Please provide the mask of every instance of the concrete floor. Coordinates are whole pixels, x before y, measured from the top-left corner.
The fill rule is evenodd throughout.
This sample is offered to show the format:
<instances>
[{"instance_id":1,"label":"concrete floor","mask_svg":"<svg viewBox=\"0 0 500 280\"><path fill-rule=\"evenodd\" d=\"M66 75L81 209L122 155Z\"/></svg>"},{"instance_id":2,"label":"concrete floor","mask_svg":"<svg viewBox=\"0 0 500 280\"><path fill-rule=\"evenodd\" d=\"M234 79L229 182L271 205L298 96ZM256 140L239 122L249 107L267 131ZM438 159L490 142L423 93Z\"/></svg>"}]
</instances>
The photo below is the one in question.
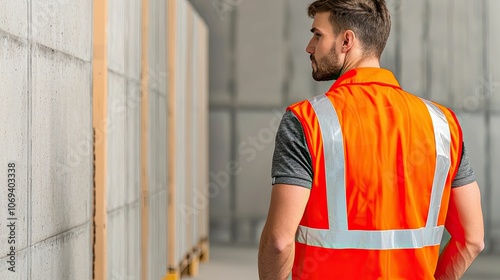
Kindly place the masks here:
<instances>
[{"instance_id":1,"label":"concrete floor","mask_svg":"<svg viewBox=\"0 0 500 280\"><path fill-rule=\"evenodd\" d=\"M202 264L200 268L200 276L191 279L206 280L234 279L241 280L254 280L258 279L257 266L257 248L227 247L211 247L210 252L210 262L207 264ZM476 260L462 279L465 280L500 280L500 255L489 255L483 254Z\"/></svg>"},{"instance_id":2,"label":"concrete floor","mask_svg":"<svg viewBox=\"0 0 500 280\"><path fill-rule=\"evenodd\" d=\"M200 275L191 279L210 280L234 279L241 280L254 280L258 279L257 260L258 249L253 247L249 248L235 247L220 247L210 246L210 258L209 263L200 265Z\"/></svg>"}]
</instances>

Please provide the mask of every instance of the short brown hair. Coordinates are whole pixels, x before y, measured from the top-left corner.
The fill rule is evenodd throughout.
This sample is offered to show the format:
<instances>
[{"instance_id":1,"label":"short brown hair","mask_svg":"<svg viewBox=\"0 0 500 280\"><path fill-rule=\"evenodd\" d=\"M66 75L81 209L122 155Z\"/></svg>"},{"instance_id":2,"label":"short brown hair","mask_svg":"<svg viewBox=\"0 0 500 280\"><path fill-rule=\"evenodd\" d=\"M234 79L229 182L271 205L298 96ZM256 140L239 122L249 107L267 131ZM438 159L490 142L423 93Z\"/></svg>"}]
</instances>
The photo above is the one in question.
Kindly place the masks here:
<instances>
[{"instance_id":1,"label":"short brown hair","mask_svg":"<svg viewBox=\"0 0 500 280\"><path fill-rule=\"evenodd\" d=\"M314 18L317 13L326 12L330 12L330 22L333 27L334 33L337 34L346 30L351 30L355 32L362 44L362 47L366 54L372 54L380 58L385 46L390 33L391 25L390 13L387 8L385 0L317 0L309 5L308 10L309 17Z\"/></svg>"}]
</instances>

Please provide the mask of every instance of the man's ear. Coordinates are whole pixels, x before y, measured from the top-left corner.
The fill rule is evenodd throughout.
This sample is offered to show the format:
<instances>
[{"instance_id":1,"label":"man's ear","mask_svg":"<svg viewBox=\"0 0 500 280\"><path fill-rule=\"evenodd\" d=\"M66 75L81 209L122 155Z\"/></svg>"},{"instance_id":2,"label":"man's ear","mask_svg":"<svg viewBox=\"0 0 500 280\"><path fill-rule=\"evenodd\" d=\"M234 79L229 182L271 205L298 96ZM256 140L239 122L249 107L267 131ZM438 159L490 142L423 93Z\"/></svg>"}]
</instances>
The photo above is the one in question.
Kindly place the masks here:
<instances>
[{"instance_id":1,"label":"man's ear","mask_svg":"<svg viewBox=\"0 0 500 280\"><path fill-rule=\"evenodd\" d=\"M345 53L347 52L353 47L355 39L356 39L355 33L351 30L346 30L343 34L343 39L341 51Z\"/></svg>"}]
</instances>

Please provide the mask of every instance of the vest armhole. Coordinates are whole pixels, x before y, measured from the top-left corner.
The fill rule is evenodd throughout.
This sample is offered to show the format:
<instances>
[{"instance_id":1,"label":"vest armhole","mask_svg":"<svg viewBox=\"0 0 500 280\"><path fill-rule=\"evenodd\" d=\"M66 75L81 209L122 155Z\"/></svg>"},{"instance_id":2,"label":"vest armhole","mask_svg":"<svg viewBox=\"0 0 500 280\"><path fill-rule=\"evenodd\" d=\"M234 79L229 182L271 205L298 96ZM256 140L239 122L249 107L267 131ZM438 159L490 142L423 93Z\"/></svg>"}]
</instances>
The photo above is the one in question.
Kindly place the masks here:
<instances>
[{"instance_id":1,"label":"vest armhole","mask_svg":"<svg viewBox=\"0 0 500 280\"><path fill-rule=\"evenodd\" d=\"M447 108L446 108L450 113L457 127L458 131L459 142L458 145L457 161L453 176L450 178L454 179L458 171L460 164L462 160L463 144L463 135L461 126L455 114L451 109Z\"/></svg>"}]
</instances>

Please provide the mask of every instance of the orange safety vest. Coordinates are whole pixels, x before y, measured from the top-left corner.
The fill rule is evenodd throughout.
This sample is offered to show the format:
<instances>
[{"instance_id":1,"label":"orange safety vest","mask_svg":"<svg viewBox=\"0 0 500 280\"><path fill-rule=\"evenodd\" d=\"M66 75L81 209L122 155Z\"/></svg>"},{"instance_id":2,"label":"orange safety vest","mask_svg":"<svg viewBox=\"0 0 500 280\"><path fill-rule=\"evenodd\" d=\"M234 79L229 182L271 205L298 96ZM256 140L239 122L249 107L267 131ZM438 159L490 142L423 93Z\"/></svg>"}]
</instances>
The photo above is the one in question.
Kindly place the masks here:
<instances>
[{"instance_id":1,"label":"orange safety vest","mask_svg":"<svg viewBox=\"0 0 500 280\"><path fill-rule=\"evenodd\" d=\"M461 159L462 137L458 121L451 110L403 91L390 71L376 68L361 68L348 71L337 80L326 94L294 104L288 108L296 115L302 125L312 161L313 181L309 200L296 234L295 259L290 279L406 279L434 279L449 200L452 180L455 176Z\"/></svg>"}]
</instances>

